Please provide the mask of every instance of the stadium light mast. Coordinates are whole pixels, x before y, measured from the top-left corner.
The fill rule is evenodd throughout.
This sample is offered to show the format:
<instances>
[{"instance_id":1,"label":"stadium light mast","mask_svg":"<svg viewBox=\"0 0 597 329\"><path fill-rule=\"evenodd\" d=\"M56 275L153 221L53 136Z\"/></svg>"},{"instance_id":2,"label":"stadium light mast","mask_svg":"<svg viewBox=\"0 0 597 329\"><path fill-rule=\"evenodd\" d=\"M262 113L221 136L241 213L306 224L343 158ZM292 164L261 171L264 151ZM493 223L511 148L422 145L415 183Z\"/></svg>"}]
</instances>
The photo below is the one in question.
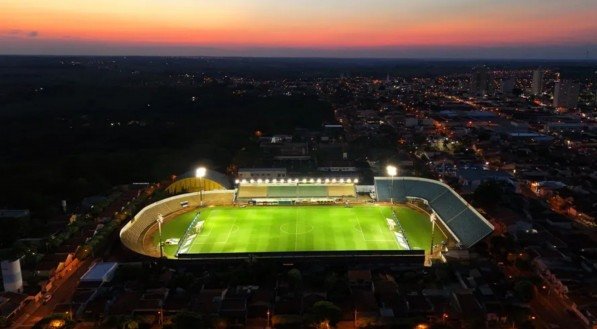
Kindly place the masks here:
<instances>
[{"instance_id":1,"label":"stadium light mast","mask_svg":"<svg viewBox=\"0 0 597 329\"><path fill-rule=\"evenodd\" d=\"M163 258L163 249L162 230L162 225L164 221L164 219L161 213L157 215L157 217L156 221L158 225L159 237L159 242L160 258Z\"/></svg>"},{"instance_id":2,"label":"stadium light mast","mask_svg":"<svg viewBox=\"0 0 597 329\"><path fill-rule=\"evenodd\" d=\"M432 223L431 242L430 257L430 262L433 255L434 240L433 242L434 235L435 225L437 219L435 213L432 213L430 217L430 219Z\"/></svg>"},{"instance_id":3,"label":"stadium light mast","mask_svg":"<svg viewBox=\"0 0 597 329\"><path fill-rule=\"evenodd\" d=\"M199 167L196 169L195 176L200 179L200 205L203 206L203 196L204 182L204 178L206 175L206 171L208 170L204 167Z\"/></svg>"},{"instance_id":4,"label":"stadium light mast","mask_svg":"<svg viewBox=\"0 0 597 329\"><path fill-rule=\"evenodd\" d=\"M386 172L391 178L391 183L390 198L392 205L393 203L393 192L394 178L397 174L398 173L398 169L396 166L392 165L388 165L387 167L386 165Z\"/></svg>"}]
</instances>

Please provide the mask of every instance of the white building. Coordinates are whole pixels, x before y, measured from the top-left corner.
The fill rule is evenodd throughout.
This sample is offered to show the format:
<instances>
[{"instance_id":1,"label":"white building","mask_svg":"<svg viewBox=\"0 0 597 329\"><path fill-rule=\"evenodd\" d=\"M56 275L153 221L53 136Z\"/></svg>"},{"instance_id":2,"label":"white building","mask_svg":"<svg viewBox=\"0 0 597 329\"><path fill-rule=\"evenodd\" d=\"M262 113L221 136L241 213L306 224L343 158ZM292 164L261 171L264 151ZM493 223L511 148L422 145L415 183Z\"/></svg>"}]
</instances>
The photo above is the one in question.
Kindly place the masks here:
<instances>
[{"instance_id":1,"label":"white building","mask_svg":"<svg viewBox=\"0 0 597 329\"><path fill-rule=\"evenodd\" d=\"M471 75L469 89L469 93L474 96L484 96L490 93L491 75L486 67L482 66L477 68L473 71Z\"/></svg>"},{"instance_id":2,"label":"white building","mask_svg":"<svg viewBox=\"0 0 597 329\"><path fill-rule=\"evenodd\" d=\"M23 284L21 268L20 263L20 259L16 259L11 261L7 260L1 262L1 270L3 282L4 290L10 292L21 293L23 290Z\"/></svg>"},{"instance_id":3,"label":"white building","mask_svg":"<svg viewBox=\"0 0 597 329\"><path fill-rule=\"evenodd\" d=\"M268 179L272 180L273 179L279 179L286 178L287 174L286 168L240 168L238 171L238 179L264 179L262 180Z\"/></svg>"},{"instance_id":4,"label":"white building","mask_svg":"<svg viewBox=\"0 0 597 329\"><path fill-rule=\"evenodd\" d=\"M533 71L533 75L532 82L531 91L533 95L538 95L542 93L543 89L543 87L544 71L540 69L537 69Z\"/></svg>"}]
</instances>

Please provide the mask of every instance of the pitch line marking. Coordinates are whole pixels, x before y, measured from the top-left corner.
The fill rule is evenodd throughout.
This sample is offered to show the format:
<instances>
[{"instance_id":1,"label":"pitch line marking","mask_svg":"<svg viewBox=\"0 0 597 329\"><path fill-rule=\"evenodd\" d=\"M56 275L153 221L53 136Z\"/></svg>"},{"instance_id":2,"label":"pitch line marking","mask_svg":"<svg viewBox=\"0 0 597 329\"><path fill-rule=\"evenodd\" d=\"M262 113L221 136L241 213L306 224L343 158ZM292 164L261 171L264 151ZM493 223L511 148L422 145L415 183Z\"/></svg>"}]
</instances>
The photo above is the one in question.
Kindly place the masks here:
<instances>
[{"instance_id":1,"label":"pitch line marking","mask_svg":"<svg viewBox=\"0 0 597 329\"><path fill-rule=\"evenodd\" d=\"M353 207L353 212L357 220L358 226L359 226L363 241L366 242L367 242L367 238L366 240L363 230L363 228L360 222L359 217L357 213Z\"/></svg>"},{"instance_id":2,"label":"pitch line marking","mask_svg":"<svg viewBox=\"0 0 597 329\"><path fill-rule=\"evenodd\" d=\"M237 232L239 229L237 225L236 224L238 217L235 217L234 221L231 226L226 239L224 242L224 243L228 243L230 237L232 233L234 228L236 227L238 229L234 232Z\"/></svg>"},{"instance_id":3,"label":"pitch line marking","mask_svg":"<svg viewBox=\"0 0 597 329\"><path fill-rule=\"evenodd\" d=\"M297 248L298 236L298 212L299 208L295 208L295 215L296 213L295 220L295 239L294 250L296 253Z\"/></svg>"},{"instance_id":4,"label":"pitch line marking","mask_svg":"<svg viewBox=\"0 0 597 329\"><path fill-rule=\"evenodd\" d=\"M304 227L308 227L308 230L303 231L299 232L297 224L297 230L296 228L295 232L290 232L288 229L290 225L289 223L285 223L280 225L279 229L282 233L290 235L300 235L307 234L313 231L314 229L313 225L309 225Z\"/></svg>"}]
</instances>

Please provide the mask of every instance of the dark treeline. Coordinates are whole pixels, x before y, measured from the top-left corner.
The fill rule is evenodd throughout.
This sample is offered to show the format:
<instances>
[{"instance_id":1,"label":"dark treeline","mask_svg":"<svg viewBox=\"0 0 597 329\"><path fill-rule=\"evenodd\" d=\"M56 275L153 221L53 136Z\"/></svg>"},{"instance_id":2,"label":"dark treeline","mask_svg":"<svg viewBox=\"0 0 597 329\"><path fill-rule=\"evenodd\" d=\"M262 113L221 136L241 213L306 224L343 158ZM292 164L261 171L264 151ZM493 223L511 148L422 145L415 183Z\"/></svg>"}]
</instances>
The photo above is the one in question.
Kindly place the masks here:
<instances>
[{"instance_id":1,"label":"dark treeline","mask_svg":"<svg viewBox=\"0 0 597 329\"><path fill-rule=\"evenodd\" d=\"M0 113L2 149L0 156L0 169L2 185L0 192L0 208L30 208L39 216L47 216L57 212L61 198L77 203L83 197L106 191L113 185L141 181L155 181L190 170L199 162L223 172L241 148L252 144L251 139L257 129L267 133L287 133L297 127L316 128L333 118L329 105L313 96L277 96L261 97L257 91L239 95L225 82L203 82L204 73L191 71L191 78L174 76L169 70L131 73L131 69L113 70L98 64L57 69L55 65L0 71Z\"/></svg>"},{"instance_id":2,"label":"dark treeline","mask_svg":"<svg viewBox=\"0 0 597 329\"><path fill-rule=\"evenodd\" d=\"M155 181L190 169L200 161L222 172L236 158L243 158L237 151L255 144L249 141L256 129L267 133L287 133L298 127L313 128L333 119L330 105L314 96L267 96L267 86L239 94L235 93L228 76L281 81L285 79L311 79L319 77L362 76L385 78L386 74L403 77L469 73L473 66L485 64L495 67L559 67L569 78L594 73L586 67L595 64L584 62L467 61L361 59L215 58L164 57L68 57L0 56L0 137L2 148L0 154L0 208L28 208L41 217L57 212L61 198L75 203L83 197L105 191L114 185L136 181Z\"/></svg>"},{"instance_id":3,"label":"dark treeline","mask_svg":"<svg viewBox=\"0 0 597 329\"><path fill-rule=\"evenodd\" d=\"M498 69L551 67L569 78L578 79L593 77L595 60L578 61L530 60L489 60L411 59L350 59L328 58L266 58L166 57L120 56L116 57L60 56L0 56L0 71L5 78L10 77L16 79L25 78L28 82L38 79L47 79L60 80L63 75L83 75L90 70L103 73L96 79L102 79L122 73L129 74L133 71L148 73L200 73L215 77L240 76L261 79L312 78L320 77L335 78L342 76L363 76L379 78L385 78L387 74L392 76L411 77L426 77L450 74L463 74L470 73L472 67L483 65Z\"/></svg>"}]
</instances>

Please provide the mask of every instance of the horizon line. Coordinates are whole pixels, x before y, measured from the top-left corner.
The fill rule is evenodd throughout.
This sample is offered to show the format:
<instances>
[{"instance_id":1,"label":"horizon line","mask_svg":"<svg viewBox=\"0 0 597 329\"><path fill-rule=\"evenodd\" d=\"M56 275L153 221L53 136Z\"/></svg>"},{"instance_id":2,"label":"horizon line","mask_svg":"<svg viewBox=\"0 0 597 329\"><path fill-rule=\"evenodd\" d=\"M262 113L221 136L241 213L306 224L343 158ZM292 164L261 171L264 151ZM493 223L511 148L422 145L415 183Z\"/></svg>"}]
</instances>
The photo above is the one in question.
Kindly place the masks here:
<instances>
[{"instance_id":1,"label":"horizon line","mask_svg":"<svg viewBox=\"0 0 597 329\"><path fill-rule=\"evenodd\" d=\"M378 56L364 57L359 56L351 57L325 56L279 56L273 55L269 56L249 55L178 55L127 54L125 55L119 54L90 54L86 53L82 54L37 54L23 53L19 54L5 53L0 53L0 57L93 57L116 58L136 57L137 58L201 58L224 59L314 59L337 60L399 60L422 61L430 60L445 61L515 61L519 62L530 61L553 62L555 61L578 62L597 62L597 58L583 58L573 57L551 58L529 57L531 58L515 57L427 57L423 56L419 57L382 57Z\"/></svg>"}]
</instances>

